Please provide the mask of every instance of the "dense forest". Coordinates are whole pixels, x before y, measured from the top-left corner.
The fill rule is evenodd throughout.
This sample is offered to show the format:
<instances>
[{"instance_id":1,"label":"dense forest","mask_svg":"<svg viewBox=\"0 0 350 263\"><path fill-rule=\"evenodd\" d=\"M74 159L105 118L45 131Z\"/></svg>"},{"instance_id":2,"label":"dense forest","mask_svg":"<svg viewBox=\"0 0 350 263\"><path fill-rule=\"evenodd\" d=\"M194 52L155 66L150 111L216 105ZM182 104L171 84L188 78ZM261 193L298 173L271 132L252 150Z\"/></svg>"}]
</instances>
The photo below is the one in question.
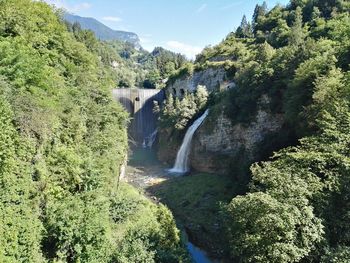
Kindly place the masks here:
<instances>
[{"instance_id":1,"label":"dense forest","mask_svg":"<svg viewBox=\"0 0 350 263\"><path fill-rule=\"evenodd\" d=\"M185 56L177 53L172 52L161 47L156 47L151 53L141 48L137 48L131 43L117 40L103 41L98 40L92 31L82 29L79 23L72 24L66 21L62 21L66 24L68 31L72 33L78 41L84 43L90 52L94 53L101 61L111 69L110 74L117 87L131 88L135 87L146 88L164 88L168 77L188 62ZM64 13L59 16L64 16Z\"/></svg>"},{"instance_id":2,"label":"dense forest","mask_svg":"<svg viewBox=\"0 0 350 263\"><path fill-rule=\"evenodd\" d=\"M157 47L151 52L141 49L140 50L136 49L130 44L126 42L114 41L105 42L113 51L119 55L120 59L115 61L120 61L121 68L120 66L115 69L118 79L117 83L119 87L138 87L152 89L156 88L159 89L164 88L169 77L171 75L177 70L187 63L188 61L184 55L178 54L165 49L161 47Z\"/></svg>"},{"instance_id":3,"label":"dense forest","mask_svg":"<svg viewBox=\"0 0 350 263\"><path fill-rule=\"evenodd\" d=\"M107 44L97 41L91 32L74 29L62 21L60 12L42 2L26 0L0 0L0 191L0 262L151 262L155 261L170 262L187 261L187 256L180 242L180 237L171 213L164 206L154 204L129 186L119 182L119 170L126 156L127 144L126 130L128 118L121 106L114 102L111 96L111 90L115 85L116 75L111 64L117 54L112 52Z\"/></svg>"},{"instance_id":4,"label":"dense forest","mask_svg":"<svg viewBox=\"0 0 350 263\"><path fill-rule=\"evenodd\" d=\"M209 68L226 68L228 82L234 81L235 87L223 91L219 88L211 93L205 106L196 103L197 93L184 93L182 101L169 95L161 114L160 123L170 134L176 134L193 122L193 116L198 116L206 106L212 110L208 118L214 122L221 111L235 124L248 125L255 120L257 111L262 110L283 115L284 124L281 131L268 137L259 147L258 163L252 164L243 149L236 158L229 160L231 164L230 176L238 186L236 195L229 204L223 206L221 215L225 224L227 252L235 262L350 262L350 220L349 213L350 153L350 77L349 73L350 55L350 2L338 0L292 0L286 7L278 5L269 10L266 3L256 6L251 23L244 15L241 25L217 46L207 46L194 62L179 69L169 79L170 83Z\"/></svg>"},{"instance_id":5,"label":"dense forest","mask_svg":"<svg viewBox=\"0 0 350 263\"><path fill-rule=\"evenodd\" d=\"M229 202L220 204L220 211L215 215L223 225L215 235L225 240L222 250L229 262L299 262L350 263L350 11L350 3L346 0L291 0L287 6L278 5L269 9L265 3L256 6L251 22L244 15L241 25L217 45L207 47L191 62L182 56L158 47L151 53L120 41L99 41L91 31L82 30L79 24L70 24L64 21L62 11L40 1L24 0L0 0L0 262L191 262L173 215L165 205L152 201L133 187L120 180L121 168L126 161L128 149L127 129L130 119L120 104L113 100L111 90L116 87L166 88L177 80L208 68L223 68L227 73L227 81L236 83L233 88L208 92L203 86L198 86L194 93L184 92L180 98L169 94L163 106L154 109L159 113L159 127L180 138L184 132L207 107L211 110L207 121L216 120L222 111L233 124L250 125L254 120L259 109L283 115L283 126L278 134L272 134L262 142L255 160L248 159L243 148L238 157L230 159L229 179L235 191ZM187 188L200 187L201 180L197 176L198 183ZM212 186L222 192L220 184ZM158 146L162 148L162 137Z\"/></svg>"}]
</instances>

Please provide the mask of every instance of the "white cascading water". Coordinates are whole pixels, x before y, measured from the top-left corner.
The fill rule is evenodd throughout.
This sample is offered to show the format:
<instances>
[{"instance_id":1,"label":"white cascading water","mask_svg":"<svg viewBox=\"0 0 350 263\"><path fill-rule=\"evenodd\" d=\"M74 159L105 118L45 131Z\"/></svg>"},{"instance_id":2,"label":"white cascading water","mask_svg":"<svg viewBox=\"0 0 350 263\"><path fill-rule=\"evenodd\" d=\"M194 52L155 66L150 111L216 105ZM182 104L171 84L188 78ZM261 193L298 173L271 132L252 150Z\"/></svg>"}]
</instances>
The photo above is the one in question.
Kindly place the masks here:
<instances>
[{"instance_id":1,"label":"white cascading water","mask_svg":"<svg viewBox=\"0 0 350 263\"><path fill-rule=\"evenodd\" d=\"M207 116L209 112L208 108L203 114L203 115L196 120L189 128L186 133L184 139L180 148L177 154L175 164L173 168L169 170L170 173L183 174L189 172L189 163L188 159L190 151L192 139L195 132L202 123Z\"/></svg>"},{"instance_id":2,"label":"white cascading water","mask_svg":"<svg viewBox=\"0 0 350 263\"><path fill-rule=\"evenodd\" d=\"M155 141L158 133L158 129L155 129L149 136L148 138L147 147L151 148L150 149L152 148Z\"/></svg>"},{"instance_id":3,"label":"white cascading water","mask_svg":"<svg viewBox=\"0 0 350 263\"><path fill-rule=\"evenodd\" d=\"M152 148L155 141L158 133L158 129L155 129L150 135L145 138L144 139L142 145L143 148L147 148L147 147L151 149Z\"/></svg>"}]
</instances>

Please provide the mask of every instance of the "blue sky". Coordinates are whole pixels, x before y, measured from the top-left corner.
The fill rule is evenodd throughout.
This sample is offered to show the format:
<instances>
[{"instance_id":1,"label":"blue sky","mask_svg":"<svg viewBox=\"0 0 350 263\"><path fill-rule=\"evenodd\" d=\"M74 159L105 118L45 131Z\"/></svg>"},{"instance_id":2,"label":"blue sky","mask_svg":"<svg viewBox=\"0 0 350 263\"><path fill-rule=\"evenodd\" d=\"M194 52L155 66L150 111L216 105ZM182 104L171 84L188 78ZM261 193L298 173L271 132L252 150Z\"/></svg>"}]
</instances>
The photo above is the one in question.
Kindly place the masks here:
<instances>
[{"instance_id":1,"label":"blue sky","mask_svg":"<svg viewBox=\"0 0 350 263\"><path fill-rule=\"evenodd\" d=\"M152 50L156 46L160 46L186 55L191 58L207 45L214 45L218 43L230 32L239 26L241 19L244 14L250 19L256 4L261 4L264 0L81 0L44 0L59 7L62 7L75 14L82 16L93 17L110 27L114 29L134 32L138 34L141 40L141 45L148 50ZM267 0L268 7L271 8L278 3L284 5L288 3L288 0Z\"/></svg>"}]
</instances>

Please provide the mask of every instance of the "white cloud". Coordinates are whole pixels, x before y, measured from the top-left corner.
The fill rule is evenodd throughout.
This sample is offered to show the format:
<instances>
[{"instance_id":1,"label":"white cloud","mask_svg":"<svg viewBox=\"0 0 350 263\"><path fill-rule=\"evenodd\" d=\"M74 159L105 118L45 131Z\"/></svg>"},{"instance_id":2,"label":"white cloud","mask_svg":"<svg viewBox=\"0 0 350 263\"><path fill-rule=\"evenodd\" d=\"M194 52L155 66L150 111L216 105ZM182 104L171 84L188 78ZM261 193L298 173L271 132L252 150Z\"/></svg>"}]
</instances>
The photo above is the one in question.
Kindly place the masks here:
<instances>
[{"instance_id":1,"label":"white cloud","mask_svg":"<svg viewBox=\"0 0 350 263\"><path fill-rule=\"evenodd\" d=\"M196 11L196 13L202 13L200 12L204 11L204 8L205 10L207 6L206 2L205 4L202 4Z\"/></svg>"},{"instance_id":2,"label":"white cloud","mask_svg":"<svg viewBox=\"0 0 350 263\"><path fill-rule=\"evenodd\" d=\"M71 13L77 12L88 9L90 9L92 5L90 3L86 2L78 3L74 5L71 5L67 4L65 0L43 0L49 4L56 6L58 8L62 8L68 11L69 12L73 12Z\"/></svg>"},{"instance_id":3,"label":"white cloud","mask_svg":"<svg viewBox=\"0 0 350 263\"><path fill-rule=\"evenodd\" d=\"M202 48L201 47L189 45L181 42L172 40L173 41L168 41L166 44L167 48L175 52L181 53L187 56L188 58L193 59L195 58L195 55L199 54L202 50Z\"/></svg>"},{"instance_id":4,"label":"white cloud","mask_svg":"<svg viewBox=\"0 0 350 263\"><path fill-rule=\"evenodd\" d=\"M103 17L102 20L107 21L114 22L118 22L122 21L122 18L113 16L105 16L107 17Z\"/></svg>"}]
</instances>

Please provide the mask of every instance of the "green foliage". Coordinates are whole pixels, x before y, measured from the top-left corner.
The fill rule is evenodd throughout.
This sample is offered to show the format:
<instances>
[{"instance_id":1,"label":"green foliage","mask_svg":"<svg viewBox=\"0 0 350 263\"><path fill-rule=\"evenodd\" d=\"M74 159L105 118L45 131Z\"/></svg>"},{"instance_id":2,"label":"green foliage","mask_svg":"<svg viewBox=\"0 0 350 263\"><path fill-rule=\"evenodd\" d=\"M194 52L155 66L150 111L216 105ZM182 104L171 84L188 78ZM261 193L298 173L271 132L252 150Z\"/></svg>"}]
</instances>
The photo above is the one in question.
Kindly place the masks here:
<instances>
[{"instance_id":1,"label":"green foliage","mask_svg":"<svg viewBox=\"0 0 350 263\"><path fill-rule=\"evenodd\" d=\"M229 219L228 231L230 236L231 246L231 253L235 256L240 256L242 262L297 262L305 255L309 253L313 247L315 242L319 242L322 234L322 228L319 220L315 218L311 208L304 203L300 202L298 206L280 202L268 194L262 193L254 193L241 197L235 197L228 207Z\"/></svg>"},{"instance_id":2,"label":"green foliage","mask_svg":"<svg viewBox=\"0 0 350 263\"><path fill-rule=\"evenodd\" d=\"M203 86L199 85L196 90L195 97L195 101L198 109L204 109L207 103L209 94L205 86Z\"/></svg>"},{"instance_id":3,"label":"green foliage","mask_svg":"<svg viewBox=\"0 0 350 263\"><path fill-rule=\"evenodd\" d=\"M173 218L166 208L157 206L134 190L118 184L119 172L127 151L127 138L126 129L128 121L127 113L112 98L111 91L116 81L122 81L112 63L124 62L109 44L98 41L91 32L82 30L78 25L67 25L61 21L61 12L40 1L20 0L0 1L0 99L0 262L129 262L141 257L144 262L169 262L166 257L183 259L187 257L181 244ZM138 232L145 235L137 236Z\"/></svg>"},{"instance_id":4,"label":"green foliage","mask_svg":"<svg viewBox=\"0 0 350 263\"><path fill-rule=\"evenodd\" d=\"M305 33L303 31L303 23L302 11L300 7L297 7L295 11L294 18L295 16L294 21L290 31L289 41L288 39L290 45L299 45L303 42L305 37Z\"/></svg>"},{"instance_id":5,"label":"green foliage","mask_svg":"<svg viewBox=\"0 0 350 263\"><path fill-rule=\"evenodd\" d=\"M162 110L160 116L160 126L165 128L166 127L170 127L175 129L179 131L185 129L190 121L200 112L202 112L205 107L207 103L208 97L208 92L204 86L198 86L198 87L195 93L189 93L185 92L184 96L180 99L176 97L175 100L171 93L165 102Z\"/></svg>"},{"instance_id":6,"label":"green foliage","mask_svg":"<svg viewBox=\"0 0 350 263\"><path fill-rule=\"evenodd\" d=\"M347 250L350 244L349 231L349 134L350 129L349 108L349 71L350 59L349 52L350 26L348 1L320 1L302 0L290 2L286 7L278 5L268 11L266 5L256 7L252 22L252 31L246 18L242 18L242 24L235 33L231 33L219 44L213 47L206 47L197 57L193 65L195 70L220 67L224 68L236 86L230 90L222 92L213 92L210 96L209 105L214 118L208 117L208 122L215 122L215 117L224 112L234 125L251 125L255 120L259 110L283 117L284 122L281 130L265 138L254 153L259 158L266 160L272 151L291 144L295 146L278 151L271 160L251 166L251 180L248 186L243 184L242 189L249 189L249 193L235 198L226 208L227 230L232 258L240 262L349 262ZM244 168L252 163L251 154L242 148L237 158L226 160L234 170L231 175L237 184L250 180L250 173ZM165 106L166 112L164 126L168 129L175 127L183 127L183 120L179 111L175 114L177 107L181 107L181 102L171 98ZM171 81L191 75L185 73L171 76ZM243 169L245 180L239 180Z\"/></svg>"},{"instance_id":7,"label":"green foliage","mask_svg":"<svg viewBox=\"0 0 350 263\"><path fill-rule=\"evenodd\" d=\"M179 222L185 226L191 237L196 239L196 241L209 251L217 255L222 256L227 254L228 241L227 237L224 233L224 226L223 221L219 216L221 213L221 204L229 202L235 194L236 186L228 176L201 173L181 178L173 178L157 185L152 186L149 190L156 196L160 198L173 212Z\"/></svg>"},{"instance_id":8,"label":"green foliage","mask_svg":"<svg viewBox=\"0 0 350 263\"><path fill-rule=\"evenodd\" d=\"M348 192L350 159L348 150L350 123L349 86L350 82L337 70L333 70L330 74L332 78L321 77L316 83L315 104L320 114L317 118L317 125L320 130L318 134L302 139L299 147L287 148L277 153L272 161L252 166L253 180L251 186L251 193L244 196L234 198L228 208L228 231L231 236L231 249L233 255L239 257L245 262L294 262L307 258L315 252L316 246L320 247L325 244L335 248L344 244L349 244L349 219L347 213L349 206ZM336 259L346 262L348 255L340 248L334 252L327 252L322 258L331 262ZM322 254L321 249L315 253Z\"/></svg>"},{"instance_id":9,"label":"green foliage","mask_svg":"<svg viewBox=\"0 0 350 263\"><path fill-rule=\"evenodd\" d=\"M235 33L236 37L241 38L246 38L251 37L253 36L252 32L252 28L251 25L247 20L247 19L245 15L243 17L240 25L237 29Z\"/></svg>"},{"instance_id":10,"label":"green foliage","mask_svg":"<svg viewBox=\"0 0 350 263\"><path fill-rule=\"evenodd\" d=\"M350 261L350 249L349 247L341 246L334 249L328 250L326 253L326 255L322 257L321 262L324 263L346 263Z\"/></svg>"},{"instance_id":11,"label":"green foliage","mask_svg":"<svg viewBox=\"0 0 350 263\"><path fill-rule=\"evenodd\" d=\"M172 52L159 47L157 47L150 53L142 49L136 50L131 44L117 41L104 42L104 45L110 49L116 58L111 62L114 62L114 71L118 80L119 80L118 87L132 87L137 86L147 88L164 88L164 83L170 75L183 66L188 61L183 55Z\"/></svg>"},{"instance_id":12,"label":"green foliage","mask_svg":"<svg viewBox=\"0 0 350 263\"><path fill-rule=\"evenodd\" d=\"M0 262L39 262L43 260L40 248L40 244L42 225L39 219L38 203L33 193L35 189L31 177L29 166L26 162L28 156L26 152L31 152L29 145L22 141L18 135L13 124L13 113L7 101L0 97L0 209L1 213L0 222Z\"/></svg>"},{"instance_id":13,"label":"green foliage","mask_svg":"<svg viewBox=\"0 0 350 263\"><path fill-rule=\"evenodd\" d=\"M57 200L48 201L46 210L47 212L45 219L46 234L43 240L43 246L48 258L54 258L59 261L64 262L108 262L111 256L111 225L109 224L108 203L102 199L100 195L94 194L90 196L87 194L83 196L71 196Z\"/></svg>"},{"instance_id":14,"label":"green foliage","mask_svg":"<svg viewBox=\"0 0 350 263\"><path fill-rule=\"evenodd\" d=\"M129 204L133 203L132 212L121 221L117 222L115 230L117 234L117 241L118 245L115 249L113 258L118 262L189 262L188 257L180 240L179 231L176 227L174 219L170 211L164 205L155 205L148 200L140 196L137 191L129 186L122 184L119 193L115 198L124 200L128 200ZM118 204L114 203L114 210L117 205L120 212L125 207L123 203L119 202Z\"/></svg>"},{"instance_id":15,"label":"green foliage","mask_svg":"<svg viewBox=\"0 0 350 263\"><path fill-rule=\"evenodd\" d=\"M259 23L261 18L266 15L266 14L268 10L266 1L264 1L262 5L257 4L255 7L254 12L252 18L252 23L254 32L255 30L255 26ZM256 33L255 31L254 33Z\"/></svg>"},{"instance_id":16,"label":"green foliage","mask_svg":"<svg viewBox=\"0 0 350 263\"><path fill-rule=\"evenodd\" d=\"M171 83L175 81L175 79L192 76L194 71L194 65L191 63L187 63L185 64L170 75L169 78L168 83Z\"/></svg>"}]
</instances>

